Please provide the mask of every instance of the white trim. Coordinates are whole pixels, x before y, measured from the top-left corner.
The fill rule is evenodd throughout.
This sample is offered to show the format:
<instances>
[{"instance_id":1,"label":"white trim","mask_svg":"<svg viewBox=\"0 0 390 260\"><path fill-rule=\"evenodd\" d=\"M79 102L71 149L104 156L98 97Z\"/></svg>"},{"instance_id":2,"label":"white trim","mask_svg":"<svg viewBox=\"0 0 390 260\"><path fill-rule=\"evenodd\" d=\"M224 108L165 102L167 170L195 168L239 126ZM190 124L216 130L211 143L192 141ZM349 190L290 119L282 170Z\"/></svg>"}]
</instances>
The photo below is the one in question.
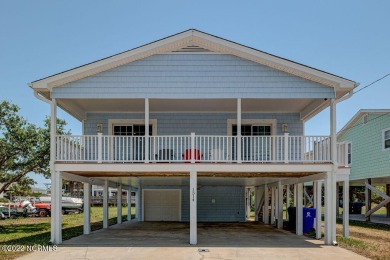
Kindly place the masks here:
<instances>
[{"instance_id":1,"label":"white trim","mask_svg":"<svg viewBox=\"0 0 390 260\"><path fill-rule=\"evenodd\" d=\"M113 126L116 125L143 125L145 124L145 120L143 119L109 119L108 122L108 135L113 135ZM148 124L152 124L152 136L157 135L157 119L150 119Z\"/></svg>"},{"instance_id":2,"label":"white trim","mask_svg":"<svg viewBox=\"0 0 390 260\"><path fill-rule=\"evenodd\" d=\"M179 197L179 209L178 216L180 223L182 220L182 216L181 211L182 211L181 207L182 201L182 190L180 189L142 189L142 222L146 221L144 220L145 214L144 215L145 203L145 197L144 195L145 191L171 191L176 190L174 191L179 191L180 196Z\"/></svg>"},{"instance_id":3,"label":"white trim","mask_svg":"<svg viewBox=\"0 0 390 260\"><path fill-rule=\"evenodd\" d=\"M254 125L260 125L271 126L271 135L276 135L277 120L275 119L242 119L241 121L241 125L249 125L247 124ZM237 119L228 119L227 122L227 134L228 136L232 136L232 128L234 124L237 124Z\"/></svg>"},{"instance_id":4,"label":"white trim","mask_svg":"<svg viewBox=\"0 0 390 260\"><path fill-rule=\"evenodd\" d=\"M249 60L313 81L336 88L341 88L352 89L357 86L357 83L307 66L300 64L257 50L208 34L192 29L180 33L149 44L85 65L58 74L30 83L29 86L35 89L52 89L52 87L60 86L73 81L93 75L106 70L110 69L157 54L161 54L178 49L190 43L195 44L199 44L212 51L221 53L234 55Z\"/></svg>"},{"instance_id":5,"label":"white trim","mask_svg":"<svg viewBox=\"0 0 390 260\"><path fill-rule=\"evenodd\" d=\"M193 171L202 172L229 173L252 172L259 172L257 173L266 172L308 172L319 173L331 171L333 166L329 163L319 164L314 163L312 164L267 164L243 163L242 164L228 163L219 164L217 163L208 164L204 163L195 164L181 163L168 163L170 164L160 163L139 164L137 163L130 164L122 163L115 164L107 163L109 164L101 163L103 164L93 163L76 163L72 164L68 163L55 163L55 171L65 171L70 173L75 172L123 172L125 177L127 172L147 172L170 173L180 173Z\"/></svg>"},{"instance_id":6,"label":"white trim","mask_svg":"<svg viewBox=\"0 0 390 260\"><path fill-rule=\"evenodd\" d=\"M383 129L382 132L382 150L385 151L390 151L390 146L389 148L385 148L385 132L390 131L390 126L389 128Z\"/></svg>"}]
</instances>

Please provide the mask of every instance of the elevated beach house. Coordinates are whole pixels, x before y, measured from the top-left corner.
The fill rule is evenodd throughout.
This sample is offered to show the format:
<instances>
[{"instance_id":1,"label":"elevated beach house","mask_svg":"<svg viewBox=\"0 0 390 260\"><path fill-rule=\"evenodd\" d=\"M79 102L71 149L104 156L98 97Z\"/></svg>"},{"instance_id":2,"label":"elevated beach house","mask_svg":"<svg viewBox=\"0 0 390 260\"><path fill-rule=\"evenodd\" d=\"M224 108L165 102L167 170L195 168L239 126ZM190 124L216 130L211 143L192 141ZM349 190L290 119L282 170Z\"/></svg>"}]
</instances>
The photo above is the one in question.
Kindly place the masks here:
<instances>
[{"instance_id":1,"label":"elevated beach house","mask_svg":"<svg viewBox=\"0 0 390 260\"><path fill-rule=\"evenodd\" d=\"M91 184L104 185L104 228L108 228L107 195L109 186L137 192L137 220L142 221L181 221L190 223L189 242L197 244L197 222L244 222L249 217L251 194L255 194L256 220L283 228L283 207L289 200L285 202L284 193L295 197L297 234L302 234L302 213L303 183L315 181L317 206L321 204L321 189L324 182L325 206L325 244L332 244L336 241L335 186L337 181L344 182L348 193L349 166L339 164L345 154L336 152L345 148L336 144L336 104L349 96L358 84L353 81L196 30L191 29L143 46L29 83L36 97L49 103L51 107L51 156L52 178L52 243L61 244L61 182L62 178L84 182L85 200L89 200ZM83 135L71 136L56 135L57 106L82 122ZM329 136L304 136L304 123L328 107L330 111L329 119L322 124L331 126ZM90 233L89 204L85 203L84 233ZM121 223L122 211L118 207L118 222ZM320 237L320 220L316 225ZM344 231L348 234L347 224Z\"/></svg>"},{"instance_id":2,"label":"elevated beach house","mask_svg":"<svg viewBox=\"0 0 390 260\"><path fill-rule=\"evenodd\" d=\"M345 147L347 147L345 158L349 161L345 163L351 167L350 174L350 187L358 187L365 186L365 196L357 198L365 202L366 206L365 216L369 220L371 215L382 207L387 207L387 217L390 217L390 109L360 109L340 131L337 136L339 142ZM371 193L376 193L379 198L376 202L377 206L371 207ZM381 186L385 188L382 191L377 189L376 186Z\"/></svg>"}]
</instances>

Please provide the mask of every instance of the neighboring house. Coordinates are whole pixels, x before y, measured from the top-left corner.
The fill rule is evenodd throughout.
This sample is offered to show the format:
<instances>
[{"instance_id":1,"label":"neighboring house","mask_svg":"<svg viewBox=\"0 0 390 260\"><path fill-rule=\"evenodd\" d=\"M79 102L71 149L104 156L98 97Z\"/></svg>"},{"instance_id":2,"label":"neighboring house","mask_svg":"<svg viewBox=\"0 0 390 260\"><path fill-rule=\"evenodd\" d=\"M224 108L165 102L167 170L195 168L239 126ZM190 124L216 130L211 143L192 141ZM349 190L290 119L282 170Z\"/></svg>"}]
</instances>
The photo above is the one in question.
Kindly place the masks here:
<instances>
[{"instance_id":1,"label":"neighboring house","mask_svg":"<svg viewBox=\"0 0 390 260\"><path fill-rule=\"evenodd\" d=\"M375 186L385 186L387 195L390 196L390 109L361 109L342 129L338 134L338 141L346 144L348 148L346 151L347 164L351 166L350 181L350 186L365 186L366 183ZM369 191L367 190L368 209L371 209L370 200ZM390 212L390 203L387 203L388 207L388 217Z\"/></svg>"},{"instance_id":2,"label":"neighboring house","mask_svg":"<svg viewBox=\"0 0 390 260\"><path fill-rule=\"evenodd\" d=\"M108 198L108 187L137 191L137 216L140 221L190 221L190 244L197 244L196 222L244 222L249 215L251 191L255 190L256 218L283 228L283 190L294 184L297 212L297 234L302 234L302 205L303 183L313 181L317 184L317 194L321 194L321 181L325 181L325 244L332 244L335 240L335 181L348 181L349 167L337 168L336 127L335 122L336 104L349 96L358 84L350 80L195 30L189 30L125 52L32 82L28 85L34 90L35 96L51 105L52 131L52 193L54 200L60 204L59 184L62 178L84 182L84 189L89 189L91 184L104 186L103 197ZM55 136L55 120L58 106L82 122L83 132L81 136ZM332 108L328 123L332 129L329 136L304 136L304 123L328 107ZM62 243L60 208L57 204L52 212L52 243ZM104 228L108 228L107 200L104 201ZM85 233L89 233L89 218L86 208L85 229Z\"/></svg>"}]
</instances>

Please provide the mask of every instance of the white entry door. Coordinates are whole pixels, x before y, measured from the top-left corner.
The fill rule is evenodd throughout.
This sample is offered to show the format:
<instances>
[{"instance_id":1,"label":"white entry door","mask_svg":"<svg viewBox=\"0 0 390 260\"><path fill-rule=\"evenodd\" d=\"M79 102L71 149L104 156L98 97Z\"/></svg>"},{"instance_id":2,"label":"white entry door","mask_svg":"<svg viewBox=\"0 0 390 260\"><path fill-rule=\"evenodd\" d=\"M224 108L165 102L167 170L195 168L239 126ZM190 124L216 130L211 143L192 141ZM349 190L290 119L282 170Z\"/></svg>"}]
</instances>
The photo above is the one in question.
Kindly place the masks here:
<instances>
[{"instance_id":1,"label":"white entry door","mask_svg":"<svg viewBox=\"0 0 390 260\"><path fill-rule=\"evenodd\" d=\"M143 217L144 221L181 221L181 190L177 189L143 189Z\"/></svg>"}]
</instances>

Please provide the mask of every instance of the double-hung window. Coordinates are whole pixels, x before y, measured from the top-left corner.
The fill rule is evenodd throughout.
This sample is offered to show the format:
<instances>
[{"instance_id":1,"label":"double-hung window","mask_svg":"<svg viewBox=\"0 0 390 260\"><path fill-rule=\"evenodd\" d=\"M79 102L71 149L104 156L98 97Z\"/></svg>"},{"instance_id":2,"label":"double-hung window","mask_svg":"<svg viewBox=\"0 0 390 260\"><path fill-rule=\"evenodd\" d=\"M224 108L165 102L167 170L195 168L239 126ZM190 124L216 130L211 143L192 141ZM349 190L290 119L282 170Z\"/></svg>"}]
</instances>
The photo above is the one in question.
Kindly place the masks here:
<instances>
[{"instance_id":1,"label":"double-hung window","mask_svg":"<svg viewBox=\"0 0 390 260\"><path fill-rule=\"evenodd\" d=\"M390 150L390 128L386 128L388 129L383 130L383 150Z\"/></svg>"}]
</instances>

